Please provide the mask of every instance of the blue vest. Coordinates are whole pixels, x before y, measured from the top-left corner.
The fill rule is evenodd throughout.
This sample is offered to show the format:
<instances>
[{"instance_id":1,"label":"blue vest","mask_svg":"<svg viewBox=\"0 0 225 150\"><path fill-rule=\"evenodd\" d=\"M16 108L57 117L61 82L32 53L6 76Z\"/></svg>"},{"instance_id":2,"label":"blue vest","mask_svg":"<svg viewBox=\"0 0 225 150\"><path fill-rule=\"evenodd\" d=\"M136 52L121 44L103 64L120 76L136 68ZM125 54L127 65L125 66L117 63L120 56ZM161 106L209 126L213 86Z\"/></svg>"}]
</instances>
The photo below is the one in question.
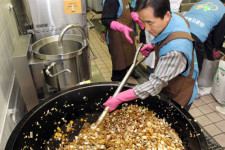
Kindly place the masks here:
<instances>
[{"instance_id":1,"label":"blue vest","mask_svg":"<svg viewBox=\"0 0 225 150\"><path fill-rule=\"evenodd\" d=\"M225 12L225 8L223 4L220 0L204 0L202 1L201 1L192 6L192 8L186 13L185 17L188 21L190 25L190 29L191 33L195 34L203 43L207 38L209 33L213 30L214 26L215 26L219 23Z\"/></svg>"},{"instance_id":2,"label":"blue vest","mask_svg":"<svg viewBox=\"0 0 225 150\"><path fill-rule=\"evenodd\" d=\"M118 0L118 1L120 5L120 6L117 13L117 18L118 18L122 15L123 9L123 4L122 0ZM132 3L130 4L132 8L134 8L136 4L136 0L132 0ZM108 32L106 32L106 41L108 45L109 43ZM104 7L105 0L103 0L103 5Z\"/></svg>"},{"instance_id":3,"label":"blue vest","mask_svg":"<svg viewBox=\"0 0 225 150\"><path fill-rule=\"evenodd\" d=\"M159 58L164 55L171 51L179 51L183 53L186 57L187 59L188 67L186 71L181 74L182 76L187 77L190 71L192 59L193 45L192 41L191 41L187 39L176 39L169 42L160 49L159 54ZM186 23L184 20L184 19L177 15L172 13L172 15L171 19L169 23L162 33L156 37L152 40L152 44L158 43L157 44L159 45L163 40L167 38L168 35L174 32L181 31L185 32L190 33L190 32ZM194 87L191 99L188 104L192 103L196 96L198 91L197 79L198 75L198 67L197 60L195 52L194 53L194 72L192 78L196 80Z\"/></svg>"}]
</instances>

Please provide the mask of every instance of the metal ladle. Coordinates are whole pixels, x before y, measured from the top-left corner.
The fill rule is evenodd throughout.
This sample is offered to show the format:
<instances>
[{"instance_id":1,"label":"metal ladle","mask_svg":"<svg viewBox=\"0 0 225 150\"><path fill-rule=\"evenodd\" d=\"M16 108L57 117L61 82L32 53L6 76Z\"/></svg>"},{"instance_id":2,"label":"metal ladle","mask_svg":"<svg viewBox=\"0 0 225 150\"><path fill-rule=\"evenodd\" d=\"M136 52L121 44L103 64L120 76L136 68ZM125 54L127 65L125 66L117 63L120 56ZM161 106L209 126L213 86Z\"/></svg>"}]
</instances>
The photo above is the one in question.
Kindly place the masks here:
<instances>
[{"instance_id":1,"label":"metal ladle","mask_svg":"<svg viewBox=\"0 0 225 150\"><path fill-rule=\"evenodd\" d=\"M137 63L137 58L140 50L143 44L141 42L138 46L138 48L136 52L135 56L133 60L133 62L131 66L127 72L125 76L121 82L119 86L114 93L112 97L115 97L122 89L124 85L128 79L130 75L136 66L138 65L146 59L146 57L143 57L137 64L136 61ZM95 123L91 125L91 129L95 129L101 124L108 112L110 108L108 105L107 108L106 106L102 113L99 117L96 123Z\"/></svg>"}]
</instances>

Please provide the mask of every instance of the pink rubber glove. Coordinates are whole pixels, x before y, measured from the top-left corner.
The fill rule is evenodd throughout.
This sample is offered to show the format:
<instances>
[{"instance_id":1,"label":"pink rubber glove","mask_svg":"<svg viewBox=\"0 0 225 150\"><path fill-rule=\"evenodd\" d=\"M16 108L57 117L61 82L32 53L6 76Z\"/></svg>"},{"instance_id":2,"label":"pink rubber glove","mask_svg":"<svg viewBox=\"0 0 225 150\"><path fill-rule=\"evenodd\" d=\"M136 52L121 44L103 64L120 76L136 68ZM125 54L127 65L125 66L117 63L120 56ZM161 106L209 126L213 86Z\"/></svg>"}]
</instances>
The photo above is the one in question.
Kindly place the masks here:
<instances>
[{"instance_id":1,"label":"pink rubber glove","mask_svg":"<svg viewBox=\"0 0 225 150\"><path fill-rule=\"evenodd\" d=\"M217 51L213 50L213 57L214 59L218 59L220 56L221 55L219 50Z\"/></svg>"},{"instance_id":2,"label":"pink rubber glove","mask_svg":"<svg viewBox=\"0 0 225 150\"><path fill-rule=\"evenodd\" d=\"M154 46L155 48L154 44L153 46L150 44L144 44L144 46L140 49L140 53L144 56L148 56L150 52L151 53L153 50L154 52Z\"/></svg>"},{"instance_id":3,"label":"pink rubber glove","mask_svg":"<svg viewBox=\"0 0 225 150\"><path fill-rule=\"evenodd\" d=\"M131 16L134 21L140 26L143 31L144 27L138 16L139 15L135 12L131 12Z\"/></svg>"},{"instance_id":4,"label":"pink rubber glove","mask_svg":"<svg viewBox=\"0 0 225 150\"><path fill-rule=\"evenodd\" d=\"M110 28L113 30L123 32L127 40L132 44L133 42L129 35L129 32L133 32L133 29L130 28L118 22L114 21L112 21L110 25Z\"/></svg>"},{"instance_id":5,"label":"pink rubber glove","mask_svg":"<svg viewBox=\"0 0 225 150\"><path fill-rule=\"evenodd\" d=\"M135 94L134 93L133 89L130 89L119 93L117 96L113 97L111 97L103 104L105 107L109 106L110 108L109 112L110 112L116 109L118 105L124 102L130 101L135 99L137 98Z\"/></svg>"}]
</instances>

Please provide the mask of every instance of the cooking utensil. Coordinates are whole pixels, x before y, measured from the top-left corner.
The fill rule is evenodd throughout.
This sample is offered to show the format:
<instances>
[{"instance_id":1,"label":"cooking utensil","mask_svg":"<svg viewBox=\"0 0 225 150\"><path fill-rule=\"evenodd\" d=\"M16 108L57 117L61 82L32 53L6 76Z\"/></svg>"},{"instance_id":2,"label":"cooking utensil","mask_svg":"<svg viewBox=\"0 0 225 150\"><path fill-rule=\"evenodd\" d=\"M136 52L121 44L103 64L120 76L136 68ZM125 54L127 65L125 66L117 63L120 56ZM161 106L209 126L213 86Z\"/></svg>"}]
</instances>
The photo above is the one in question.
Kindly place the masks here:
<instances>
[{"instance_id":1,"label":"cooking utensil","mask_svg":"<svg viewBox=\"0 0 225 150\"><path fill-rule=\"evenodd\" d=\"M86 37L84 29L79 25L73 24L69 24L61 31L60 35L57 35L44 38L41 39L32 44L30 49L33 53L34 57L38 59L43 60L44 68L44 73L45 81L50 85L54 87L59 90L62 90L73 87L79 83L79 82L89 80L90 78L89 50L88 49L89 45L87 37ZM81 35L77 34L64 34L71 29L75 29L79 31Z\"/></svg>"},{"instance_id":2,"label":"cooking utensil","mask_svg":"<svg viewBox=\"0 0 225 150\"><path fill-rule=\"evenodd\" d=\"M137 58L140 50L143 44L144 43L140 43L138 46L138 48L135 54L135 56L133 60L133 62L131 66L127 72L125 76L121 82L119 86L116 90L112 97L114 97L120 92L124 85L127 81L132 72L136 66L136 64L138 64L146 59L146 57L143 57L142 60L141 59L139 63L137 63ZM107 114L110 108L111 107L107 106L102 113L96 123L92 124L91 127L92 129L96 129L102 122Z\"/></svg>"},{"instance_id":3,"label":"cooking utensil","mask_svg":"<svg viewBox=\"0 0 225 150\"><path fill-rule=\"evenodd\" d=\"M74 140L74 137L78 135L85 122L80 120L82 118L92 124L96 121L104 109L103 104L108 97L113 94L119 85L119 82L104 82L102 83L94 83L78 86L59 92L52 96L48 97L26 114L14 129L9 139L5 148L7 150L36 149L34 150L49 149L54 149L58 148L60 141L58 141L53 138L57 127L61 127L66 124L68 124L70 120L74 120L73 131L72 135L68 134L70 141ZM125 103L129 105L132 104L148 108L149 111L153 110L158 118L165 118L166 121L171 124L172 128L177 132L187 150L208 150L206 140L199 125L189 113L173 100L164 95L160 94L160 97L154 96L155 97L150 96L144 100L139 99ZM133 87L126 84L121 91L123 91ZM122 105L119 105L117 109L121 109Z\"/></svg>"}]
</instances>

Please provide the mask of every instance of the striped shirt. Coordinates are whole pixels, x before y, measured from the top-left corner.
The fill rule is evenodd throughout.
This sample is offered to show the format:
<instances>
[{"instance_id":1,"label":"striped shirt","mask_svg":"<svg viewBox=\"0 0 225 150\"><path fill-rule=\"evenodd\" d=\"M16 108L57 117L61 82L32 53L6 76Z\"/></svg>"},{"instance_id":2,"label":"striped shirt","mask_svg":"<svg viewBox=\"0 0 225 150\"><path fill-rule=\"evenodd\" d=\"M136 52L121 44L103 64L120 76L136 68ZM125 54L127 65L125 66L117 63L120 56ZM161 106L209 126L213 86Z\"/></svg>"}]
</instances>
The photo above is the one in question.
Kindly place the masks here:
<instances>
[{"instance_id":1,"label":"striped shirt","mask_svg":"<svg viewBox=\"0 0 225 150\"><path fill-rule=\"evenodd\" d=\"M156 67L154 73L151 74L148 81L142 84L138 85L134 87L134 92L135 94L138 98L143 99L147 98L149 95L154 96L161 92L162 88L166 87L168 85L168 81L172 80L174 78L180 74L185 71L187 65L187 61L186 57L182 52L176 51L172 51L161 57L160 58Z\"/></svg>"}]
</instances>

